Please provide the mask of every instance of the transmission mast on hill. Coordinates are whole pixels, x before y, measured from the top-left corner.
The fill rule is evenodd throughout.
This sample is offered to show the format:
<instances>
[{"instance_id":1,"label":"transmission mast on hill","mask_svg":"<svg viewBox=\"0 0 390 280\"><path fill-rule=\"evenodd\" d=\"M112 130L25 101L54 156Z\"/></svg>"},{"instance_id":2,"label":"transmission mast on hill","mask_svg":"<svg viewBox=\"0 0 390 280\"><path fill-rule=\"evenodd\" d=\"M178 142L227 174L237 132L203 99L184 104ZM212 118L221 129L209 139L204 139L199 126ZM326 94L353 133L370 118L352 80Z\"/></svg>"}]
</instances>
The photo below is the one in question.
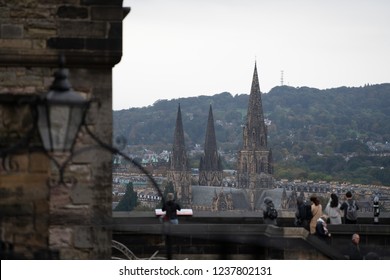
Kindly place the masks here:
<instances>
[{"instance_id":1,"label":"transmission mast on hill","mask_svg":"<svg viewBox=\"0 0 390 280\"><path fill-rule=\"evenodd\" d=\"M284 79L283 74L284 76L284 72L285 71L281 70L281 86L285 85L284 84Z\"/></svg>"}]
</instances>

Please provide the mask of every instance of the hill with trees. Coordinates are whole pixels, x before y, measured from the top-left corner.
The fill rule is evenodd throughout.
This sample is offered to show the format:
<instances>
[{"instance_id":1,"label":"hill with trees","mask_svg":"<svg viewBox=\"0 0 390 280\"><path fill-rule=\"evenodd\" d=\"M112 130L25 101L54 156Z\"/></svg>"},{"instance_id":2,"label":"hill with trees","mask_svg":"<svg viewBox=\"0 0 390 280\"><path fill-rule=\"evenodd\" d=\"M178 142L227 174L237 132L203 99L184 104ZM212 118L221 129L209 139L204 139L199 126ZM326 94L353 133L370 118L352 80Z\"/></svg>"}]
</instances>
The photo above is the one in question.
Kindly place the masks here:
<instances>
[{"instance_id":1,"label":"hill with trees","mask_svg":"<svg viewBox=\"0 0 390 280\"><path fill-rule=\"evenodd\" d=\"M262 95L264 116L267 120L268 130L268 144L273 153L275 165L275 178L348 181L353 183L390 185L390 83L376 85L367 85L363 87L344 87L322 90L305 87L296 88L285 86L275 87L268 93ZM178 105L180 102L187 146L189 150L204 143L209 104L213 105L213 110L218 147L224 155L234 156L242 145L242 126L245 122L249 95L245 94L233 95L226 92L212 96L202 96L169 100L158 100L151 106L118 111L114 111L114 137L121 136L126 139L128 148L153 150L157 152L171 149ZM234 168L234 160L224 162L226 168Z\"/></svg>"}]
</instances>

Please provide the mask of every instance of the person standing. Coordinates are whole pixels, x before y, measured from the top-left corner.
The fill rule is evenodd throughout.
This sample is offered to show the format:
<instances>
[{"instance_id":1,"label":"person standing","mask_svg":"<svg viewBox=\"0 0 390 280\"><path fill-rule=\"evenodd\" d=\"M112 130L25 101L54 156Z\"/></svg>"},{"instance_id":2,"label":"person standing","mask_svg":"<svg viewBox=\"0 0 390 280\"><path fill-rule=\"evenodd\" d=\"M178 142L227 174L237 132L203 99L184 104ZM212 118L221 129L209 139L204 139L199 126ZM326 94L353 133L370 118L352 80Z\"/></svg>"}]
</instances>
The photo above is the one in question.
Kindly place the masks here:
<instances>
[{"instance_id":1,"label":"person standing","mask_svg":"<svg viewBox=\"0 0 390 280\"><path fill-rule=\"evenodd\" d=\"M374 197L373 204L374 220L374 224L378 224L379 222L380 208L379 201L379 197L377 195Z\"/></svg>"},{"instance_id":2,"label":"person standing","mask_svg":"<svg viewBox=\"0 0 390 280\"><path fill-rule=\"evenodd\" d=\"M267 197L264 200L263 211L263 215L264 223L267 224L273 225L277 225L277 211L271 198Z\"/></svg>"},{"instance_id":3,"label":"person standing","mask_svg":"<svg viewBox=\"0 0 390 280\"><path fill-rule=\"evenodd\" d=\"M325 213L327 214L329 218L330 224L340 224L342 223L341 216L341 209L340 211L341 204L339 203L338 196L334 193L332 193L329 201L325 209Z\"/></svg>"},{"instance_id":4,"label":"person standing","mask_svg":"<svg viewBox=\"0 0 390 280\"><path fill-rule=\"evenodd\" d=\"M299 196L297 199L297 209L295 214L295 218L294 225L296 226L306 228L304 229L309 230L309 224L312 217L311 209L311 205L306 202L303 197Z\"/></svg>"},{"instance_id":5,"label":"person standing","mask_svg":"<svg viewBox=\"0 0 390 280\"><path fill-rule=\"evenodd\" d=\"M162 211L165 211L166 213L167 220L172 224L177 224L179 223L178 219L177 212L181 210L181 208L179 204L175 202L173 193L168 193L167 196L167 200L162 207Z\"/></svg>"},{"instance_id":6,"label":"person standing","mask_svg":"<svg viewBox=\"0 0 390 280\"><path fill-rule=\"evenodd\" d=\"M344 211L344 223L347 224L356 224L357 222L357 210L359 210L359 206L358 205L354 199L352 199L352 195L351 191L347 191L345 195L346 199L342 204L340 207L340 210Z\"/></svg>"},{"instance_id":7,"label":"person standing","mask_svg":"<svg viewBox=\"0 0 390 280\"><path fill-rule=\"evenodd\" d=\"M312 201L311 209L312 215L312 217L310 223L310 233L315 235L316 231L317 220L323 215L322 206L320 203L319 199L315 196L314 195L310 197L310 201Z\"/></svg>"},{"instance_id":8,"label":"person standing","mask_svg":"<svg viewBox=\"0 0 390 280\"><path fill-rule=\"evenodd\" d=\"M360 242L360 238L359 234L355 233L352 236L352 242L350 245L349 251L348 254L350 260L362 260L363 258L363 256L361 252L359 244Z\"/></svg>"}]
</instances>

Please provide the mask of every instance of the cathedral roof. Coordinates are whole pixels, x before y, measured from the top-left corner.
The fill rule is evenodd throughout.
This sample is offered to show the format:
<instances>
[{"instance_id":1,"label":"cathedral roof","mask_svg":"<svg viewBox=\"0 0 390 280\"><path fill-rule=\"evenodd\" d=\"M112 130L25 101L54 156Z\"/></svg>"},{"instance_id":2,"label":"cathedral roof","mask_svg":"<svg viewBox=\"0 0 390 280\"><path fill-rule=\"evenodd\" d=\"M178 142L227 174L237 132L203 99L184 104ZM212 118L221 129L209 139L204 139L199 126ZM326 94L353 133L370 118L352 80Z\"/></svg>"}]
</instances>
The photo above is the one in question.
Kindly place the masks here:
<instances>
[{"instance_id":1,"label":"cathedral roof","mask_svg":"<svg viewBox=\"0 0 390 280\"><path fill-rule=\"evenodd\" d=\"M200 206L210 208L213 203L213 198L222 192L226 195L231 195L233 202L234 211L250 211L250 206L248 194L245 189L228 187L206 186L192 185L192 206ZM259 211L263 209L264 199L267 197L271 198L274 204L277 209L281 209L282 205L283 189L279 188L274 189L263 189L259 190L259 194L255 202L255 210Z\"/></svg>"},{"instance_id":2,"label":"cathedral roof","mask_svg":"<svg viewBox=\"0 0 390 280\"><path fill-rule=\"evenodd\" d=\"M245 190L241 189L227 187L205 186L192 186L192 200L193 198L192 204L198 206L204 206L209 207L212 205L214 197L222 191L226 195L230 194L233 200L234 210L249 210L250 208Z\"/></svg>"}]
</instances>

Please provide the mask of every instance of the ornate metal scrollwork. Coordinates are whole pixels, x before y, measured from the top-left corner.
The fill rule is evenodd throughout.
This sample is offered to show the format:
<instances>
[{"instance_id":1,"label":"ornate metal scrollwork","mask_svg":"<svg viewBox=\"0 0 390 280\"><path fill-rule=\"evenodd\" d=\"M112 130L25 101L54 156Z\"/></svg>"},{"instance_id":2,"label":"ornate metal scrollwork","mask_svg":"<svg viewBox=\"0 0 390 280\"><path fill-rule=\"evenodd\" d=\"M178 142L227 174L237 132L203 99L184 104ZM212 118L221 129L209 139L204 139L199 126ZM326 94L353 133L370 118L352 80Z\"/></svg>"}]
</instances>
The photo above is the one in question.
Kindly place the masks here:
<instances>
[{"instance_id":1,"label":"ornate metal scrollwork","mask_svg":"<svg viewBox=\"0 0 390 280\"><path fill-rule=\"evenodd\" d=\"M28 150L35 143L35 139L37 139L36 126L36 111L32 105L37 101L37 96L23 95L0 94L0 149L1 167L4 172L17 171L19 168L19 164L13 157L13 155L20 153L25 150Z\"/></svg>"}]
</instances>

